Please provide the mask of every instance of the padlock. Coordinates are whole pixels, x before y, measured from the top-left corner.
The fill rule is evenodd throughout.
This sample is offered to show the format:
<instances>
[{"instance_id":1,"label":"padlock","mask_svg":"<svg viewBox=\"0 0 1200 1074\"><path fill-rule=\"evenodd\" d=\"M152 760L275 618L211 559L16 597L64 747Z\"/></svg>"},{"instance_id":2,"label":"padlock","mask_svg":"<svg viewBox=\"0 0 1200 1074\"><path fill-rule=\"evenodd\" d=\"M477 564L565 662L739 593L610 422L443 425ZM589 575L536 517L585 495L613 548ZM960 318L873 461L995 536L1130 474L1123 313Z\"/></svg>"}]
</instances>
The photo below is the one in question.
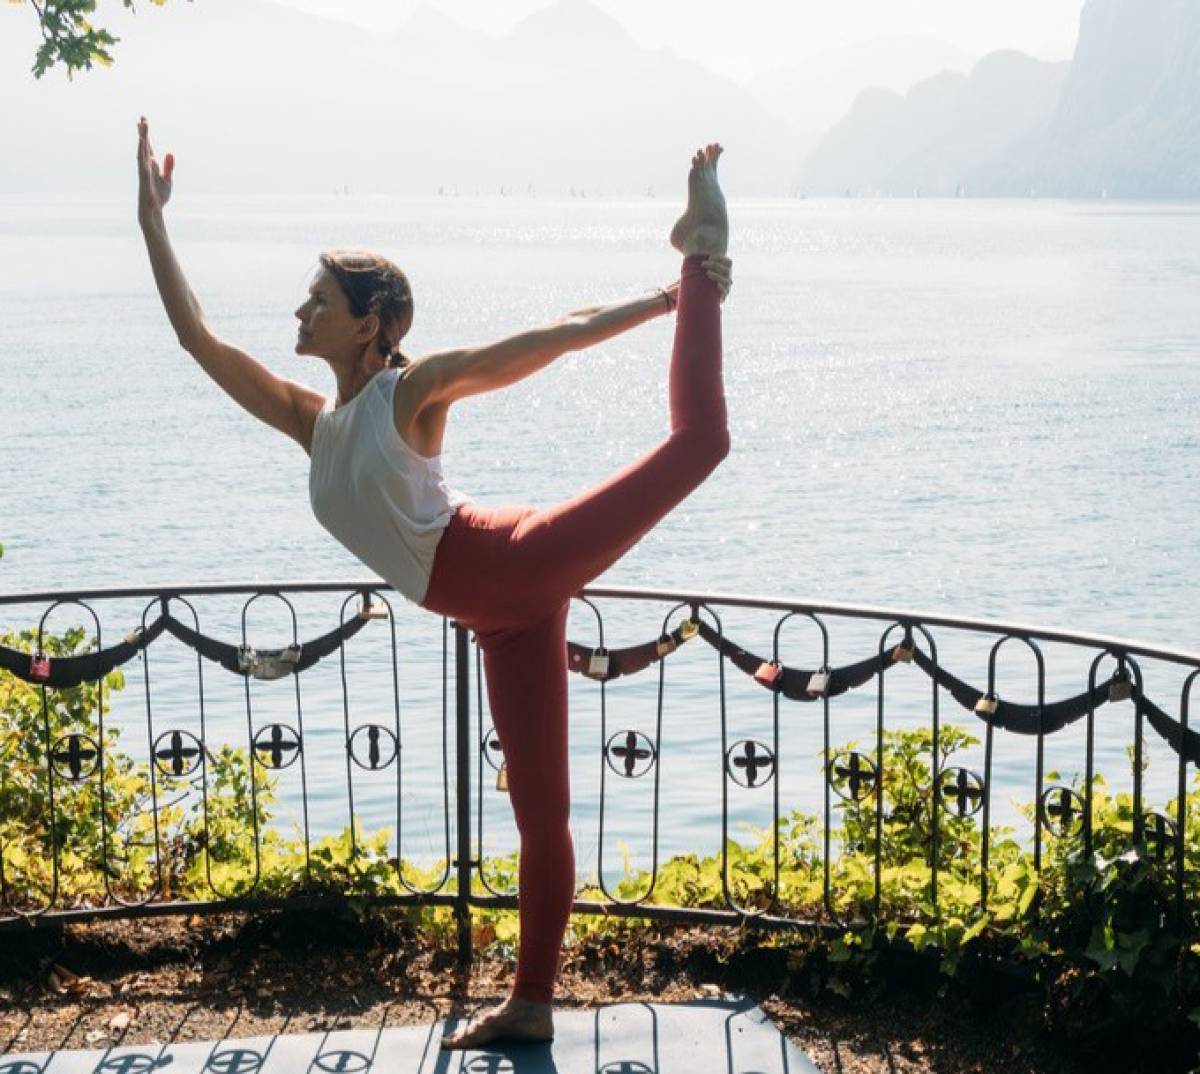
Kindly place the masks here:
<instances>
[{"instance_id":1,"label":"padlock","mask_svg":"<svg viewBox=\"0 0 1200 1074\"><path fill-rule=\"evenodd\" d=\"M914 656L914 648L911 642L902 642L894 648L891 655L894 661L900 663L912 663Z\"/></svg>"},{"instance_id":2,"label":"padlock","mask_svg":"<svg viewBox=\"0 0 1200 1074\"><path fill-rule=\"evenodd\" d=\"M502 762L497 774L496 787L496 791L508 792L509 789L507 777L506 762Z\"/></svg>"},{"instance_id":3,"label":"padlock","mask_svg":"<svg viewBox=\"0 0 1200 1074\"><path fill-rule=\"evenodd\" d=\"M607 650L601 647L593 650L589 660L588 668L586 674L593 678L605 678L609 671L610 659Z\"/></svg>"},{"instance_id":4,"label":"padlock","mask_svg":"<svg viewBox=\"0 0 1200 1074\"><path fill-rule=\"evenodd\" d=\"M999 698L991 695L985 694L979 698L974 707L974 712L979 715L986 716L992 716L996 714L998 710Z\"/></svg>"},{"instance_id":5,"label":"padlock","mask_svg":"<svg viewBox=\"0 0 1200 1074\"><path fill-rule=\"evenodd\" d=\"M43 652L39 651L31 655L30 675L35 681L44 682L48 681L51 673L50 666L50 658Z\"/></svg>"},{"instance_id":6,"label":"padlock","mask_svg":"<svg viewBox=\"0 0 1200 1074\"><path fill-rule=\"evenodd\" d=\"M761 684L773 688L781 681L784 670L782 664L776 661L768 661L761 664L754 674L755 680Z\"/></svg>"},{"instance_id":7,"label":"padlock","mask_svg":"<svg viewBox=\"0 0 1200 1074\"><path fill-rule=\"evenodd\" d=\"M831 673L826 667L814 672L810 676L809 681L806 687L806 692L813 696L824 696L829 686L831 677Z\"/></svg>"},{"instance_id":8,"label":"padlock","mask_svg":"<svg viewBox=\"0 0 1200 1074\"><path fill-rule=\"evenodd\" d=\"M145 632L143 627L139 626L124 636L124 642L130 645L137 646L141 644L144 637Z\"/></svg>"},{"instance_id":9,"label":"padlock","mask_svg":"<svg viewBox=\"0 0 1200 1074\"><path fill-rule=\"evenodd\" d=\"M389 613L386 605L381 602L375 602L369 594L364 596L363 603L358 613L358 618L370 620L372 619L383 620L389 618Z\"/></svg>"},{"instance_id":10,"label":"padlock","mask_svg":"<svg viewBox=\"0 0 1200 1074\"><path fill-rule=\"evenodd\" d=\"M293 643L285 648L280 655L280 660L285 663L290 664L298 664L301 658L302 652L302 645L299 643Z\"/></svg>"},{"instance_id":11,"label":"padlock","mask_svg":"<svg viewBox=\"0 0 1200 1074\"><path fill-rule=\"evenodd\" d=\"M681 623L679 630L682 639L686 641L694 637L699 633L700 625L698 620L688 618Z\"/></svg>"},{"instance_id":12,"label":"padlock","mask_svg":"<svg viewBox=\"0 0 1200 1074\"><path fill-rule=\"evenodd\" d=\"M1117 702L1130 700L1133 695L1133 680L1127 673L1118 672L1110 682L1108 698L1110 702Z\"/></svg>"},{"instance_id":13,"label":"padlock","mask_svg":"<svg viewBox=\"0 0 1200 1074\"><path fill-rule=\"evenodd\" d=\"M253 648L248 646L241 646L237 652L237 661L238 671L242 673L250 673L254 671L258 664L258 659L257 654Z\"/></svg>"},{"instance_id":14,"label":"padlock","mask_svg":"<svg viewBox=\"0 0 1200 1074\"><path fill-rule=\"evenodd\" d=\"M670 634L665 634L660 637L656 643L656 652L658 657L662 658L674 652L677 648L677 644L674 639Z\"/></svg>"}]
</instances>

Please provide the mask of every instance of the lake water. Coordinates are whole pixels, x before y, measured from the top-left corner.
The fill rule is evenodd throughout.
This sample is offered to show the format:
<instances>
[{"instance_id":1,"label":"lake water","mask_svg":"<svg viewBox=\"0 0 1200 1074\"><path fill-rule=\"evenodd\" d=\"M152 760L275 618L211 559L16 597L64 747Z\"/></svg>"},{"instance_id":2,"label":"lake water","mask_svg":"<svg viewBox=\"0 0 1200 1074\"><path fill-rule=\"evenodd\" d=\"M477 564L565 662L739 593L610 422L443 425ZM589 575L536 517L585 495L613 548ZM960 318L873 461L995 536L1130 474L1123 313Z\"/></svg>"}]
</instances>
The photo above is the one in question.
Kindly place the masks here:
<instances>
[{"instance_id":1,"label":"lake water","mask_svg":"<svg viewBox=\"0 0 1200 1074\"><path fill-rule=\"evenodd\" d=\"M601 579L606 583L896 606L1135 637L1195 650L1200 483L1200 210L1187 206L1029 202L733 201L735 288L723 315L733 453L707 484ZM130 204L0 198L0 352L5 368L0 444L0 593L133 584L368 577L310 516L303 452L232 405L176 345L154 291ZM664 238L678 207L663 201L468 199L187 202L182 191L169 219L179 252L215 328L281 373L333 391L324 366L292 355L293 319L317 251L336 245L374 247L405 265L417 294L411 353L491 339L584 306L620 299L670 281L678 265ZM483 503L549 503L572 495L650 447L665 433L670 324L664 318L557 364L523 384L458 406L447 435L444 466L452 483ZM662 732L662 852L713 851L720 845L721 757L715 657L697 641L671 659ZM404 751L404 853L434 857L442 851L440 621L396 599ZM314 831L335 831L347 822L341 681L336 656L300 677ZM597 868L601 725L597 685L572 681L573 819L581 875ZM783 704L781 809L820 805L818 708ZM387 627L375 622L348 647L351 725L393 719ZM198 726L195 656L169 638L150 651L156 729ZM644 865L651 784L610 774L604 869L611 878L621 837ZM1033 743L998 736L996 819L1024 826L1013 801L1031 798ZM651 671L607 688L606 734L632 727L655 735L657 675ZM209 664L204 679L209 738L246 742L243 682ZM735 672L728 681L729 738L771 738L771 696ZM1099 766L1116 786L1128 786L1129 705L1103 710ZM667 606L630 609L604 601L606 640L617 647L653 638ZM928 722L928 684L900 670L889 682L889 726ZM870 741L876 697L871 688L834 704L834 740ZM112 717L145 752L144 665L132 664ZM354 797L368 824L394 821L394 771L387 777L360 775ZM282 605L262 599L249 610L249 640L261 646L286 644L292 628ZM293 682L253 684L254 723L296 719ZM945 664L982 684L988 642L939 634ZM1087 660L1048 648L1048 697L1081 690ZM879 630L838 622L831 625L834 664L874 652ZM485 783L487 853L514 846L506 800ZM769 651L774 617L730 612L725 629L747 648ZM206 632L237 639L241 602L197 601ZM1048 740L1049 763L1069 775L1083 766L1081 726ZM329 630L336 600L297 600L301 639ZM785 628L783 658L800 667L816 663L813 630ZM1032 699L1031 658L1002 663L1004 696ZM767 823L769 790L730 795L734 820ZM140 601L103 605L106 641L126 632L142 613ZM1157 739L1148 745L1158 805L1168 797L1174 757ZM1147 691L1174 713L1181 674L1156 666ZM282 774L281 825L294 821L298 767ZM6 608L5 625L32 626L44 607ZM572 637L595 638L586 607L572 611ZM49 626L79 621L78 610L60 609ZM974 722L943 698L943 719Z\"/></svg>"}]
</instances>

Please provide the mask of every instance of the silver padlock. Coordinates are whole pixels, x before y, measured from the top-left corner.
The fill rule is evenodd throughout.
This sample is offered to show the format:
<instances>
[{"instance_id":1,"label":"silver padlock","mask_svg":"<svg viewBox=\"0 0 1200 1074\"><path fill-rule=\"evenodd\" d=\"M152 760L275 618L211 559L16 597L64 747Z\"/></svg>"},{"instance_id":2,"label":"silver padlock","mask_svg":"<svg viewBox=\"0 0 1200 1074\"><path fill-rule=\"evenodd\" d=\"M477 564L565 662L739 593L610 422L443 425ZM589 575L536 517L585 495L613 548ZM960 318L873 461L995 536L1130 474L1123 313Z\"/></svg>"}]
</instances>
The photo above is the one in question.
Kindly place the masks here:
<instances>
[{"instance_id":1,"label":"silver padlock","mask_svg":"<svg viewBox=\"0 0 1200 1074\"><path fill-rule=\"evenodd\" d=\"M1133 679L1126 674L1122 676L1115 676L1110 683L1108 698L1110 702L1117 702L1130 700L1133 695Z\"/></svg>"},{"instance_id":2,"label":"silver padlock","mask_svg":"<svg viewBox=\"0 0 1200 1074\"><path fill-rule=\"evenodd\" d=\"M831 676L831 672L826 668L821 668L811 674L805 691L810 695L819 697L824 696L829 687Z\"/></svg>"},{"instance_id":3,"label":"silver padlock","mask_svg":"<svg viewBox=\"0 0 1200 1074\"><path fill-rule=\"evenodd\" d=\"M998 710L999 698L991 695L985 694L979 698L974 707L974 712L979 715L988 716L994 716Z\"/></svg>"},{"instance_id":4,"label":"silver padlock","mask_svg":"<svg viewBox=\"0 0 1200 1074\"><path fill-rule=\"evenodd\" d=\"M257 654L253 648L248 646L243 646L238 648L237 659L238 671L244 673L250 673L254 671L257 666L258 662Z\"/></svg>"},{"instance_id":5,"label":"silver padlock","mask_svg":"<svg viewBox=\"0 0 1200 1074\"><path fill-rule=\"evenodd\" d=\"M598 648L592 651L589 661L587 675L594 678L603 678L609 673L610 660L608 652L603 648Z\"/></svg>"}]
</instances>

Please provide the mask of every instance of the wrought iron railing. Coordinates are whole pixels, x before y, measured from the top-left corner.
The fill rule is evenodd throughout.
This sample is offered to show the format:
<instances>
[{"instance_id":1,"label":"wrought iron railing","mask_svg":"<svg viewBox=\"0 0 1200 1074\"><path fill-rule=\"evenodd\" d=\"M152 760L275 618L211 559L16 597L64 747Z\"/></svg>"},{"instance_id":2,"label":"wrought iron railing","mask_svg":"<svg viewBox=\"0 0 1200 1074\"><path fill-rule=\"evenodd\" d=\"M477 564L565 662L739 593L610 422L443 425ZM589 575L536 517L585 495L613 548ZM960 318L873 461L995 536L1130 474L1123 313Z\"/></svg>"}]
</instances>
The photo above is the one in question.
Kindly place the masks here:
<instances>
[{"instance_id":1,"label":"wrought iron railing","mask_svg":"<svg viewBox=\"0 0 1200 1074\"><path fill-rule=\"evenodd\" d=\"M600 716L597 885L603 898L577 900L575 911L695 923L745 923L771 928L830 928L846 915L836 887L839 854L864 854L872 861L873 893L854 913L886 917L881 901L885 820L885 734L896 727L928 727L932 762L926 789L928 900L936 913L945 860L938 843L951 823L979 816L978 906L988 907L1001 743L1032 742L1032 763L1013 754L1003 764L1009 783L1033 795L1021 839L1040 871L1047 839L1068 840L1080 856L1094 853L1093 798L1102 769L1129 748L1131 813L1130 843L1169 871L1180 911L1189 897L1188 776L1200 760L1200 736L1188 726L1200 654L1122 639L890 609L620 588L591 588L577 598L595 641L569 643L569 668L591 682ZM0 646L0 727L9 729L0 754L0 926L124 916L269 908L335 897L315 856L308 757L322 734L344 752L350 859L379 859L379 852L360 845L360 781L395 777L395 891L353 890L367 904L452 906L463 957L470 957L472 907L515 907L516 893L493 882L485 867L485 799L505 794L503 749L486 724L480 658L465 627L442 621L440 653L421 654L424 693L441 705L441 857L422 882L404 859L404 708L396 616L386 588L368 581L117 589L0 596L0 626L31 624L25 643ZM712 653L714 682L680 687L713 707L719 720L720 809L720 900L703 908L654 903L663 825L661 796L668 673L684 648ZM816 912L792 913L779 896L792 863L781 850L782 782L787 773L816 800L819 832L814 853L822 892ZM649 867L642 892L623 890L606 879L605 856L613 854L609 806L618 788L638 779L650 784ZM264 888L265 858L278 850L262 821L266 781L296 765L303 867L290 886ZM145 688L143 782L135 762L117 762L104 678L117 669L139 667ZM348 657L373 618L386 623L390 720L355 710ZM740 893L729 858L732 823L765 796L770 875L751 900ZM244 766L210 739L204 669L241 678L245 713ZM208 898L178 898L170 833L159 820L191 794L190 852L203 860ZM657 671L653 726L609 728L609 692L614 682ZM341 726L306 724L301 684L320 661L337 659ZM941 764L945 701L966 712L983 736L981 765ZM178 668L163 701L150 667L166 634L195 656L195 694L184 690ZM69 654L46 652L49 617L65 607L84 613L93 649ZM291 637L274 649L252 646L247 615L264 600L285 609ZM290 678L295 721L255 719L257 683ZM656 616L641 644L606 646L603 605L619 607L629 621ZM339 601L336 627L303 639L296 604L306 598ZM142 606L139 622L115 645L107 645L99 608L132 601ZM240 598L240 631L231 639L201 619L198 603ZM108 806L117 790L135 785L150 794L130 833ZM837 847L837 820L849 808L873 820L874 836L853 847ZM76 899L59 890L68 860L76 870L95 867L102 892ZM1067 742L1077 777L1050 779L1046 743ZM243 866L236 882L221 873L220 843L243 838ZM69 836L99 828L99 859L80 864ZM235 832L218 781L239 791L248 832ZM693 772L715 772L716 746L691 743ZM744 712L756 705L760 725L769 711L769 742L746 733ZM797 727L809 736L814 759L780 744ZM1023 702L1013 690L1015 650L1026 653ZM141 887L121 871L134 857L131 847L142 848ZM870 737L871 747L840 748L839 740L856 729ZM95 795L95 817L66 814L84 801L80 787ZM792 638L800 626L811 641L802 654ZM24 692L24 724L18 718L17 683ZM195 712L181 713L183 696L195 696ZM95 689L92 710L77 691ZM820 724L798 722L814 711ZM454 771L450 772L452 710Z\"/></svg>"}]
</instances>

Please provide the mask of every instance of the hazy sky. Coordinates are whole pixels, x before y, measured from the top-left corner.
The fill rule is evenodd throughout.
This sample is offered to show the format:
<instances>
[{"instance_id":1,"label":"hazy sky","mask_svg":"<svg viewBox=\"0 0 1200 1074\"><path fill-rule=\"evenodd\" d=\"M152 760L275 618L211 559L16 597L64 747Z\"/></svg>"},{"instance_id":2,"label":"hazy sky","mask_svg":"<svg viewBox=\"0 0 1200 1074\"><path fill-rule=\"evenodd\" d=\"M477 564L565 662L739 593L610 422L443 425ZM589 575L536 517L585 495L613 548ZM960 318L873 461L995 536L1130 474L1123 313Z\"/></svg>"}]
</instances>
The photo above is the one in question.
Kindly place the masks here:
<instances>
[{"instance_id":1,"label":"hazy sky","mask_svg":"<svg viewBox=\"0 0 1200 1074\"><path fill-rule=\"evenodd\" d=\"M641 44L654 47L670 46L685 56L706 61L711 68L742 78L761 66L782 66L808 55L833 50L858 41L898 35L933 36L979 55L998 48L1016 47L1048 59L1068 58L1075 42L1082 0L736 0L593 0L597 5L617 18ZM528 14L549 4L552 0L425 0L464 25L501 33ZM392 27L418 6L418 0L281 0L289 5L371 26Z\"/></svg>"}]
</instances>

